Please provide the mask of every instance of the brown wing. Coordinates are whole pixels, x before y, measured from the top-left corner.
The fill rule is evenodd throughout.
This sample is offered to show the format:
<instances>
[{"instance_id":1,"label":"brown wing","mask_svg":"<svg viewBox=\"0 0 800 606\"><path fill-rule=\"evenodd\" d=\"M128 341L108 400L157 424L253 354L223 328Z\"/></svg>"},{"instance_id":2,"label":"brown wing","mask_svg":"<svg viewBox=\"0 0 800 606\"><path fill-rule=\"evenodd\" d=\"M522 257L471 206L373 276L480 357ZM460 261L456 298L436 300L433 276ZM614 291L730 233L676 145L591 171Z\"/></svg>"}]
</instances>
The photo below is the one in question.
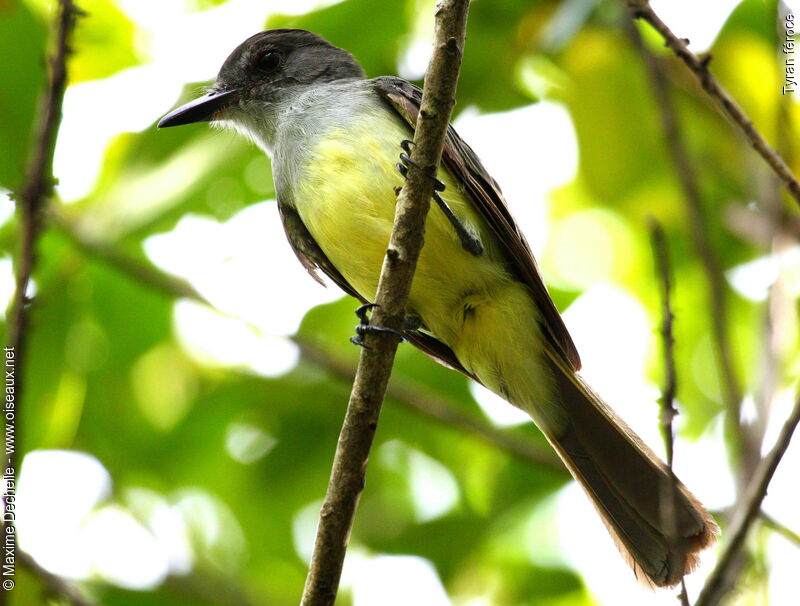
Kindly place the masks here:
<instances>
[{"instance_id":1,"label":"brown wing","mask_svg":"<svg viewBox=\"0 0 800 606\"><path fill-rule=\"evenodd\" d=\"M287 238L297 258L314 279L321 284L325 285L317 272L321 270L343 290L363 303L368 303L348 282L330 261L309 232L294 208L278 200L278 208ZM477 381L476 377L470 373L461 365L453 351L446 345L437 339L426 333L418 331L403 331L404 337L412 344L439 363L459 371Z\"/></svg>"},{"instance_id":2,"label":"brown wing","mask_svg":"<svg viewBox=\"0 0 800 606\"><path fill-rule=\"evenodd\" d=\"M454 177L461 182L483 218L495 232L517 277L528 287L539 310L544 334L575 370L579 370L581 365L579 354L546 288L530 248L508 209L498 185L488 173L474 152L450 126L447 133L443 151L442 162ZM392 77L380 77L372 80L379 94L414 128L419 111L422 94L421 89L401 79Z\"/></svg>"}]
</instances>

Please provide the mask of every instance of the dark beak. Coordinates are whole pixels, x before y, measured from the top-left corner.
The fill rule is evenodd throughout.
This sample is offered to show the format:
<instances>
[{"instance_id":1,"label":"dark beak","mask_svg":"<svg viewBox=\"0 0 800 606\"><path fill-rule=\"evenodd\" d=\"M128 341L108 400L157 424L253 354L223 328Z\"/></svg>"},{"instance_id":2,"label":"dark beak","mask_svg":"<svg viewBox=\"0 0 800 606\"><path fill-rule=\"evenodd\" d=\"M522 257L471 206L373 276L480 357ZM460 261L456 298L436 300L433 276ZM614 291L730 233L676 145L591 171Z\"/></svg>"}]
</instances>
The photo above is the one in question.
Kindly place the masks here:
<instances>
[{"instance_id":1,"label":"dark beak","mask_svg":"<svg viewBox=\"0 0 800 606\"><path fill-rule=\"evenodd\" d=\"M158 122L158 128L176 126L213 120L214 114L235 103L239 89L230 89L226 90L213 91L203 96L193 100L167 114Z\"/></svg>"}]
</instances>

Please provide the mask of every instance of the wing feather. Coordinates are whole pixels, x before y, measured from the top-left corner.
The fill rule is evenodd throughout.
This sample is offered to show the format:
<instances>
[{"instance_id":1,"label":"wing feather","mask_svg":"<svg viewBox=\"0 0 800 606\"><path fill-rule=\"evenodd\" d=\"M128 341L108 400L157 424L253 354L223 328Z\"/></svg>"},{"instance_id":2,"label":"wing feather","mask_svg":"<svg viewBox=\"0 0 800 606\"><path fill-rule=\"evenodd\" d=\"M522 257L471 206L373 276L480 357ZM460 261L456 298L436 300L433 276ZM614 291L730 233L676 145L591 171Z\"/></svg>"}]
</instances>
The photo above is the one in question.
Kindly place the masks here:
<instances>
[{"instance_id":1,"label":"wing feather","mask_svg":"<svg viewBox=\"0 0 800 606\"><path fill-rule=\"evenodd\" d=\"M548 340L576 371L581 365L579 354L547 289L527 241L507 208L499 186L488 173L475 153L450 126L447 133L443 151L442 162L455 178L464 185L465 189L483 218L494 231L503 248L513 272L528 287L541 315L540 323ZM380 77L372 80L378 93L414 128L416 124L422 96L422 89L401 79L393 77Z\"/></svg>"},{"instance_id":2,"label":"wing feather","mask_svg":"<svg viewBox=\"0 0 800 606\"><path fill-rule=\"evenodd\" d=\"M318 274L320 270L348 294L359 300L362 304L367 302L349 283L328 258L311 235L295 209L290 204L282 203L279 199L278 205L280 216L289 242L299 261L316 281L324 285L323 281ZM418 330L402 331L405 338L424 353L438 362L462 373L475 380L479 380L464 368L458 360L454 352L445 344L429 334Z\"/></svg>"}]
</instances>

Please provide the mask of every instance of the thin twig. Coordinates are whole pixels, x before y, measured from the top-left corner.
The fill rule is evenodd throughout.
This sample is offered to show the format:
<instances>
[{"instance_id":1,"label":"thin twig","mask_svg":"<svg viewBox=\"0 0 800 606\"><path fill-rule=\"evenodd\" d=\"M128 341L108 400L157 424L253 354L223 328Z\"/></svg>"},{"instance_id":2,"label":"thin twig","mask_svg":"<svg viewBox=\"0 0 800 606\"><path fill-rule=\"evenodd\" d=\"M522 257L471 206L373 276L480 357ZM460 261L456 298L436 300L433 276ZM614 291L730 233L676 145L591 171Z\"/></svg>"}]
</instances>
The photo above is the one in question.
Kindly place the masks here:
<instances>
[{"instance_id":1,"label":"thin twig","mask_svg":"<svg viewBox=\"0 0 800 606\"><path fill-rule=\"evenodd\" d=\"M673 464L674 441L673 420L678 413L674 405L674 400L677 388L677 380L674 353L673 321L674 317L671 307L671 269L664 231L657 219L651 218L650 223L651 242L656 266L656 271L660 286L662 306L662 318L660 328L665 377L660 400L660 427L665 448L667 464L671 470Z\"/></svg>"},{"instance_id":2,"label":"thin twig","mask_svg":"<svg viewBox=\"0 0 800 606\"><path fill-rule=\"evenodd\" d=\"M9 312L8 342L16 349L18 379L16 390L18 398L20 391L19 377L30 303L27 293L35 262L35 247L40 228L41 212L47 199L52 195L54 184L52 167L55 145L62 114L63 97L66 86L66 60L70 50L69 43L78 11L71 0L60 0L56 25L56 48L54 56L50 60L51 69L47 89L39 107L38 130L27 166L25 184L15 197L19 222L19 250L16 262L16 288Z\"/></svg>"},{"instance_id":3,"label":"thin twig","mask_svg":"<svg viewBox=\"0 0 800 606\"><path fill-rule=\"evenodd\" d=\"M688 41L675 35L653 10L647 0L626 0L629 9L634 18L641 19L649 23L663 38L667 47L671 49L678 58L682 60L696 77L700 85L716 102L719 110L739 128L752 147L759 153L786 187L792 197L800 204L800 183L780 155L768 144L749 118L711 73L708 66L710 59L710 54L701 59L688 49Z\"/></svg>"},{"instance_id":4,"label":"thin twig","mask_svg":"<svg viewBox=\"0 0 800 606\"><path fill-rule=\"evenodd\" d=\"M665 446L667 462L670 472L670 480L662 482L660 498L660 510L667 538L673 545L678 541L676 513L676 497L677 479L672 472L674 455L674 440L673 421L678 412L674 405L674 401L677 389L677 377L674 353L673 321L674 317L671 306L671 294L672 274L665 234L662 227L655 218L650 218L651 242L662 299L662 319L660 329L665 370L664 384L660 401L660 427ZM679 598L682 606L689 606L688 594L682 577Z\"/></svg>"},{"instance_id":5,"label":"thin twig","mask_svg":"<svg viewBox=\"0 0 800 606\"><path fill-rule=\"evenodd\" d=\"M407 382L393 375L387 389L387 395L401 405L439 422L444 426L471 434L483 441L526 462L546 467L566 477L566 469L550 448L539 447L529 440L516 437L480 422L463 413L445 399L429 395ZM337 376L351 383L355 375L355 368L351 364L305 338L296 336L291 339L300 349L304 357Z\"/></svg>"},{"instance_id":6,"label":"thin twig","mask_svg":"<svg viewBox=\"0 0 800 606\"><path fill-rule=\"evenodd\" d=\"M714 606L718 604L732 585L731 570L736 568L735 563L741 553L749 530L758 516L770 482L792 438L793 433L800 421L800 394L798 396L793 409L783 426L776 442L770 453L761 460L747 488L742 505L727 534L728 540L721 553L715 568L706 582L694 606Z\"/></svg>"},{"instance_id":7,"label":"thin twig","mask_svg":"<svg viewBox=\"0 0 800 606\"><path fill-rule=\"evenodd\" d=\"M64 598L73 606L97 606L96 602L85 594L75 585L57 575L54 574L39 565L34 558L24 551L18 552L18 560L24 566L35 576L42 581L47 596Z\"/></svg>"},{"instance_id":8,"label":"thin twig","mask_svg":"<svg viewBox=\"0 0 800 606\"><path fill-rule=\"evenodd\" d=\"M742 394L735 372L728 330L727 288L719 259L709 237L712 230L703 202L698 180L681 132L677 115L670 94L669 83L658 61L643 43L637 29L631 21L627 20L626 28L633 42L643 57L651 82L660 113L669 153L672 158L682 190L694 245L703 267L709 287L710 311L713 339L721 380L723 396L727 412L726 424L733 443L732 451L737 462L742 461L743 473L741 478L746 478L751 468L745 460L747 452L745 436L740 422Z\"/></svg>"},{"instance_id":9,"label":"thin twig","mask_svg":"<svg viewBox=\"0 0 800 606\"><path fill-rule=\"evenodd\" d=\"M678 599L681 605L682 606L690 606L690 603L686 586L685 577L682 577L680 584L680 591L678 595Z\"/></svg>"},{"instance_id":10,"label":"thin twig","mask_svg":"<svg viewBox=\"0 0 800 606\"><path fill-rule=\"evenodd\" d=\"M763 523L772 530L781 535L788 540L792 542L800 549L800 534L780 522L762 510L759 514L759 516Z\"/></svg>"},{"instance_id":11,"label":"thin twig","mask_svg":"<svg viewBox=\"0 0 800 606\"><path fill-rule=\"evenodd\" d=\"M41 226L42 209L53 191L54 179L52 167L55 146L62 115L63 100L67 79L66 63L70 50L70 41L78 11L71 0L60 0L55 21L55 51L50 60L49 78L38 111L36 136L27 163L24 184L15 196L18 220L19 246L15 262L16 286L9 310L6 336L7 344L14 359L14 407L11 419L6 415L6 436L12 435L16 441L6 444L7 464L15 473L18 468L21 434L20 420L23 416L21 408L23 388L26 336L31 302L27 295L36 260L36 245ZM13 528L13 523L3 518L3 535L11 541L11 549L16 545L16 534ZM0 591L0 604L6 604L7 591ZM3 496L7 497L8 485L4 483Z\"/></svg>"},{"instance_id":12,"label":"thin twig","mask_svg":"<svg viewBox=\"0 0 800 606\"><path fill-rule=\"evenodd\" d=\"M773 247L777 225L779 232L779 236L789 241L794 242L800 240L800 217L782 210L780 217L775 217L773 213L766 213L757 208L751 206L730 204L724 210L724 218L727 225L733 232L747 241L767 249Z\"/></svg>"},{"instance_id":13,"label":"thin twig","mask_svg":"<svg viewBox=\"0 0 800 606\"><path fill-rule=\"evenodd\" d=\"M372 320L375 325L399 330L402 326L416 262L423 243L423 232L434 184L432 177L436 174L453 105L465 37L468 0L443 0L437 5L433 55L426 74L424 91L415 133L411 169L397 201L396 216L376 295L377 305ZM332 605L335 600L347 545L357 504L365 482L366 465L399 339L395 334L380 332L366 335L347 411L337 447L327 493L322 507L316 539L302 600L302 606Z\"/></svg>"},{"instance_id":14,"label":"thin twig","mask_svg":"<svg viewBox=\"0 0 800 606\"><path fill-rule=\"evenodd\" d=\"M99 259L139 282L144 283L155 289L169 294L177 298L187 298L214 307L211 303L204 298L189 282L183 279L162 271L153 265L139 260L125 253L109 243L87 236L55 206L48 210L47 216L53 226L59 229L76 247L95 258Z\"/></svg>"}]
</instances>

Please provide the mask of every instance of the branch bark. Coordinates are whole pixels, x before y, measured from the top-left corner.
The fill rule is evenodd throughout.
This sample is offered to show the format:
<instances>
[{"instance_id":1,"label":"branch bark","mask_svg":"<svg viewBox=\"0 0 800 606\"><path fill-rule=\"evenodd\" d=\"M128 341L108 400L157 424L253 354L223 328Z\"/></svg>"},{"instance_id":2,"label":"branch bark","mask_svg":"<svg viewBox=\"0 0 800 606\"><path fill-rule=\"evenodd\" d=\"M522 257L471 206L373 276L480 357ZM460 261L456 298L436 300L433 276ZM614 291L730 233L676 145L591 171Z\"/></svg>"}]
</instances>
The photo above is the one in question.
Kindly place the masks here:
<instances>
[{"instance_id":1,"label":"branch bark","mask_svg":"<svg viewBox=\"0 0 800 606\"><path fill-rule=\"evenodd\" d=\"M675 35L653 10L647 0L626 0L628 8L634 18L646 21L663 37L665 43L696 77L700 85L715 101L719 110L737 126L753 148L758 152L785 186L791 196L800 206L800 184L780 154L768 144L749 118L711 73L708 67L710 56L700 58L688 49L688 41Z\"/></svg>"},{"instance_id":2,"label":"branch bark","mask_svg":"<svg viewBox=\"0 0 800 606\"><path fill-rule=\"evenodd\" d=\"M18 220L19 246L15 264L16 286L9 310L6 339L15 359L15 407L11 421L6 414L6 423L13 423L13 428L6 427L6 435L15 435L15 443L9 452L8 465L16 473L19 467L21 402L23 387L26 337L31 302L27 294L36 260L36 244L41 227L42 209L53 191L54 181L52 166L55 146L62 113L63 100L67 78L66 60L70 52L70 42L76 18L79 13L72 0L60 0L55 23L55 50L49 61L50 71L45 91L39 106L35 139L27 163L24 183L15 197ZM16 534L9 525L14 523L3 519L3 533L16 544ZM5 604L8 591L1 591L0 604ZM8 486L4 484L3 495L5 499L8 495Z\"/></svg>"},{"instance_id":3,"label":"branch bark","mask_svg":"<svg viewBox=\"0 0 800 606\"><path fill-rule=\"evenodd\" d=\"M433 192L434 181L453 104L465 37L468 0L443 0L437 5L433 55L427 71L420 112L415 133L408 178L398 198L394 224L380 279L372 321L375 325L397 330L402 329L406 305L417 260L422 247L425 221ZM347 411L337 447L327 493L322 507L317 535L301 604L305 606L332 605L335 600L347 545L358 501L364 486L367 460L375 432L399 339L395 334L383 332L366 335Z\"/></svg>"},{"instance_id":4,"label":"branch bark","mask_svg":"<svg viewBox=\"0 0 800 606\"><path fill-rule=\"evenodd\" d=\"M72 0L61 0L56 21L56 52L50 59L51 71L45 94L40 103L36 138L28 161L24 185L15 197L19 224L19 249L16 261L16 287L10 308L7 339L9 344L15 348L17 363L17 375L16 396L19 403L21 368L30 301L26 295L35 263L35 246L40 229L41 211L47 199L52 195L54 183L52 165L57 134L61 119L64 92L66 87L66 59L70 51L69 43L77 11Z\"/></svg>"},{"instance_id":5,"label":"branch bark","mask_svg":"<svg viewBox=\"0 0 800 606\"><path fill-rule=\"evenodd\" d=\"M762 459L754 473L736 517L727 533L728 541L724 547L715 568L707 580L694 606L714 606L719 603L733 584L731 571L737 569L736 562L743 549L748 532L760 513L762 503L766 495L769 484L781 460L791 441L794 432L800 420L800 394L798 396L793 409L783 426L776 442L769 454Z\"/></svg>"},{"instance_id":6,"label":"branch bark","mask_svg":"<svg viewBox=\"0 0 800 606\"><path fill-rule=\"evenodd\" d=\"M16 349L18 365L16 374L19 378L19 365L22 361L22 352L30 302L26 295L35 263L35 247L40 228L41 212L47 199L52 195L54 183L52 167L56 139L61 120L63 100L67 80L66 59L70 52L69 43L78 11L71 0L60 0L56 23L56 52L50 59L51 71L46 91L39 108L38 128L33 148L27 164L25 183L16 196L16 203L19 222L20 243L16 266L16 288L9 312L8 342ZM18 381L17 394L20 386Z\"/></svg>"},{"instance_id":7,"label":"branch bark","mask_svg":"<svg viewBox=\"0 0 800 606\"><path fill-rule=\"evenodd\" d=\"M673 465L674 446L673 419L679 413L674 406L674 400L677 389L677 379L674 355L674 348L673 325L674 315L671 308L671 271L667 246L663 229L656 219L650 219L650 225L651 243L656 264L656 272L660 285L662 304L662 318L660 328L665 377L660 400L660 427L665 448L667 464L671 469Z\"/></svg>"},{"instance_id":8,"label":"branch bark","mask_svg":"<svg viewBox=\"0 0 800 606\"><path fill-rule=\"evenodd\" d=\"M662 302L662 318L660 328L664 366L664 383L660 400L660 428L665 446L667 465L672 473L674 454L674 440L673 421L678 412L674 405L674 401L677 389L677 377L674 353L673 321L674 317L671 306L672 273L666 240L662 225L654 218L650 218L650 235ZM674 545L678 540L675 491L672 485L677 484L677 478L670 472L670 485L664 482L660 494L660 514L667 530L667 538ZM688 595L684 579L681 579L679 598L681 606L689 606Z\"/></svg>"}]
</instances>

